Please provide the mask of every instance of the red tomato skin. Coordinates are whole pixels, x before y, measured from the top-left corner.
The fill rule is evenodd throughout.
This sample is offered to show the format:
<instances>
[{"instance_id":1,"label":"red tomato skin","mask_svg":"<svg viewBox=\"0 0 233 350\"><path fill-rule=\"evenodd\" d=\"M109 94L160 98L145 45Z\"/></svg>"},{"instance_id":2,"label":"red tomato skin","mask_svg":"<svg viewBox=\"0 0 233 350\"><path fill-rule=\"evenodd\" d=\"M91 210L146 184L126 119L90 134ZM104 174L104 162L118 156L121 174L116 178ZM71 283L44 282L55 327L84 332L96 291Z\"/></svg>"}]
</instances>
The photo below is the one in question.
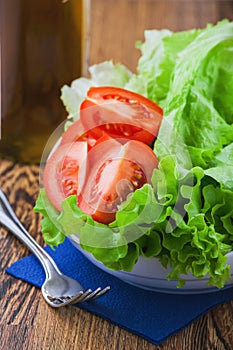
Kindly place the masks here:
<instances>
[{"instance_id":1,"label":"red tomato skin","mask_svg":"<svg viewBox=\"0 0 233 350\"><path fill-rule=\"evenodd\" d=\"M47 195L54 207L61 211L61 203L68 195L77 194L77 205L86 213L92 216L94 220L106 224L114 222L118 204L127 197L128 191L121 190L119 195L117 188L117 184L125 181L130 187L131 192L139 188L145 183L150 183L153 170L157 167L158 162L154 152L146 145L153 141L157 135L163 116L163 111L158 105L144 97L127 90L111 87L95 87L88 90L87 99L81 104L80 118L63 133L59 147L50 157L45 167L44 174L44 185Z\"/></svg>"},{"instance_id":2,"label":"red tomato skin","mask_svg":"<svg viewBox=\"0 0 233 350\"><path fill-rule=\"evenodd\" d=\"M92 130L85 130L85 128L82 123L81 120L77 120L71 125L68 128L62 135L61 141L61 145L62 145L73 142L87 142L88 146L88 150L90 150L94 145L99 137L103 136L103 132L97 134L97 133L94 129Z\"/></svg>"},{"instance_id":3,"label":"red tomato skin","mask_svg":"<svg viewBox=\"0 0 233 350\"><path fill-rule=\"evenodd\" d=\"M95 131L98 138L99 129L103 130L112 137L120 138L120 137L137 140L149 144L156 138L162 121L163 111L160 106L159 106L152 101L136 93L123 89L111 87L93 87L88 90L87 98L82 102L80 116L83 124L88 129L96 128Z\"/></svg>"},{"instance_id":4,"label":"red tomato skin","mask_svg":"<svg viewBox=\"0 0 233 350\"><path fill-rule=\"evenodd\" d=\"M85 129L81 121L82 120L77 120L63 133L60 144L62 145L73 142L87 142L88 147L88 151L90 151L95 145L107 140L108 139L110 139L110 137L107 133L100 129L96 128L89 130L85 130Z\"/></svg>"},{"instance_id":5,"label":"red tomato skin","mask_svg":"<svg viewBox=\"0 0 233 350\"><path fill-rule=\"evenodd\" d=\"M151 100L145 97L144 96L129 90L121 88L109 86L102 86L100 87L92 87L88 90L87 95L90 99L90 100L93 99L98 101L103 100L105 101L111 99L116 99L120 100L121 98L127 100L140 102L145 105L152 110L156 110L159 114L163 115L163 109L157 104Z\"/></svg>"},{"instance_id":6,"label":"red tomato skin","mask_svg":"<svg viewBox=\"0 0 233 350\"><path fill-rule=\"evenodd\" d=\"M63 145L59 145L57 149L51 154L46 163L43 174L43 182L46 193L50 201L57 210L61 212L61 204L64 199L68 196L72 194L79 194L79 183L82 177L86 177L85 171L86 167L87 147L87 142L71 142ZM80 174L80 167L83 170Z\"/></svg>"},{"instance_id":7,"label":"red tomato skin","mask_svg":"<svg viewBox=\"0 0 233 350\"><path fill-rule=\"evenodd\" d=\"M150 183L153 170L158 166L158 161L153 151L146 145L139 141L132 140L127 142L124 145L113 139L105 141L95 147L88 153L87 166L88 177L83 185L81 185L82 190L78 199L78 205L83 211L92 216L93 219L104 224L108 224L115 220L115 216L118 208L116 207L126 198L128 194L146 183ZM99 156L101 153L101 159Z\"/></svg>"}]
</instances>

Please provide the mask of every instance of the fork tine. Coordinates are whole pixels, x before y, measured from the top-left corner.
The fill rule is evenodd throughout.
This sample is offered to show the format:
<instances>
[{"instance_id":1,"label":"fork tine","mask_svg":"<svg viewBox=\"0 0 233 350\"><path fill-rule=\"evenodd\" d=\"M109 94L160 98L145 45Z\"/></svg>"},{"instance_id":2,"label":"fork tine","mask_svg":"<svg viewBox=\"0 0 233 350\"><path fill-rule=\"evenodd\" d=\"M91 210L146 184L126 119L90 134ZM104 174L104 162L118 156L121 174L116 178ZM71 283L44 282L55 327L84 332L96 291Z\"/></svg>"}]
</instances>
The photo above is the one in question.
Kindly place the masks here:
<instances>
[{"instance_id":1,"label":"fork tine","mask_svg":"<svg viewBox=\"0 0 233 350\"><path fill-rule=\"evenodd\" d=\"M94 300L100 297L106 293L106 292L110 290L110 286L108 286L103 289L99 288L101 287L98 288L94 291L88 296L86 297L84 301Z\"/></svg>"},{"instance_id":2,"label":"fork tine","mask_svg":"<svg viewBox=\"0 0 233 350\"><path fill-rule=\"evenodd\" d=\"M101 289L99 286L97 289L92 292L86 297L85 298L83 301L89 301L91 298L91 300L95 298L95 297L101 290Z\"/></svg>"},{"instance_id":3,"label":"fork tine","mask_svg":"<svg viewBox=\"0 0 233 350\"><path fill-rule=\"evenodd\" d=\"M103 291L99 286L96 290L92 291L93 290L89 289L80 295L80 294L77 296L71 298L67 303L74 304L87 301L94 300L100 297L106 293L106 292L110 290L110 286L108 286L103 289Z\"/></svg>"},{"instance_id":4,"label":"fork tine","mask_svg":"<svg viewBox=\"0 0 233 350\"><path fill-rule=\"evenodd\" d=\"M97 288L94 292L90 289L84 292L82 285L77 281L63 274L58 268L56 264L49 254L33 239L29 233L23 226L12 209L10 204L0 188L0 223L10 230L16 237L23 241L26 245L37 257L45 269L46 274L46 278L41 288L42 294L47 303L51 306L56 308L70 304L95 299L106 293L111 288L107 287L105 289Z\"/></svg>"},{"instance_id":5,"label":"fork tine","mask_svg":"<svg viewBox=\"0 0 233 350\"><path fill-rule=\"evenodd\" d=\"M76 296L72 298L71 297L70 303L73 304L78 303L84 301L84 300L88 295L92 293L92 291L93 290L89 289L87 290L80 295L79 294L76 298Z\"/></svg>"},{"instance_id":6,"label":"fork tine","mask_svg":"<svg viewBox=\"0 0 233 350\"><path fill-rule=\"evenodd\" d=\"M102 291L101 289L97 294L93 296L91 300L94 300L100 297L106 293L110 290L110 286L105 287Z\"/></svg>"}]
</instances>

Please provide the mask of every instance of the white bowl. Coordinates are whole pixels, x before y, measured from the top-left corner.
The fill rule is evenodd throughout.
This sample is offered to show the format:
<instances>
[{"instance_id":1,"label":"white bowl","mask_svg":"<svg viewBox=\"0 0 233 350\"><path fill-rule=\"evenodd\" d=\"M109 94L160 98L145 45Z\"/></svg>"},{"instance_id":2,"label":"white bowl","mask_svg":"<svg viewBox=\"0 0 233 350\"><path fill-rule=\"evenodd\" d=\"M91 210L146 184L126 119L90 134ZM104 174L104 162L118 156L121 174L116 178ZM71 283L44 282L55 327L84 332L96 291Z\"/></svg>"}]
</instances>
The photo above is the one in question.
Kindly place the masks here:
<instances>
[{"instance_id":1,"label":"white bowl","mask_svg":"<svg viewBox=\"0 0 233 350\"><path fill-rule=\"evenodd\" d=\"M79 236L74 234L68 237L74 246L91 262L102 270L114 276L127 283L143 289L165 293L176 294L200 294L219 291L233 286L233 252L227 254L228 259L227 262L231 268L231 276L227 281L224 288L220 289L216 287L208 285L208 275L204 278L200 279L195 278L191 273L183 276L186 281L185 285L181 288L177 288L177 281L168 281L167 276L171 269L165 269L161 264L157 258L146 258L140 255L138 261L135 265L133 271L129 272L123 271L115 271L108 268L102 263L93 257L93 255L81 248L79 242ZM55 151L59 144L61 139L56 136L62 133L63 127L60 126L51 137L51 140L46 149L42 158L43 160L42 165L46 163L49 153L49 156Z\"/></svg>"},{"instance_id":2,"label":"white bowl","mask_svg":"<svg viewBox=\"0 0 233 350\"><path fill-rule=\"evenodd\" d=\"M146 258L140 255L137 263L136 263L132 272L110 270L102 263L93 257L93 255L81 248L79 244L78 236L72 235L68 237L74 246L91 262L102 270L114 276L127 283L138 287L144 289L158 292L176 294L200 294L219 291L230 287L233 286L233 274L231 274L231 278L227 281L225 286L223 289L219 289L216 287L208 285L208 276L201 279L196 278L190 274L182 276L186 281L185 285L181 288L177 288L177 281L168 281L166 277L170 270L163 267L157 258ZM231 270L233 271L233 252L227 254L228 259L227 263L231 266Z\"/></svg>"}]
</instances>

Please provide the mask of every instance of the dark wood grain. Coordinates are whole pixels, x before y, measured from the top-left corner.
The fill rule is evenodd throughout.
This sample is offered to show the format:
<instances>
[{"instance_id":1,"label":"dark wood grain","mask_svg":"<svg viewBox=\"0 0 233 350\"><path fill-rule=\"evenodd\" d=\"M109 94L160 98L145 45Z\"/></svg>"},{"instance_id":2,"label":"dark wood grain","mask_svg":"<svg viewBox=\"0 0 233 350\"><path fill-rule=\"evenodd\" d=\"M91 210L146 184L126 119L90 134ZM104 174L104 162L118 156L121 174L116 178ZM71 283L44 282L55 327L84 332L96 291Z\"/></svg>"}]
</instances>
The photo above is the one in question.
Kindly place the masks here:
<instances>
[{"instance_id":1,"label":"dark wood grain","mask_svg":"<svg viewBox=\"0 0 233 350\"><path fill-rule=\"evenodd\" d=\"M157 347L147 341L124 330L103 319L78 308L71 307L55 310L49 307L44 301L39 290L32 286L5 274L5 269L18 259L29 254L28 250L4 228L0 227L0 350L87 350L108 350L113 349L136 350L209 350L231 350L233 346L233 302L222 305L208 312L196 321ZM167 0L92 0L91 42L90 65L113 57L115 62L124 62L130 69L135 70L139 54L134 47L135 40L143 40L143 30L147 28L162 28L166 27L173 30L182 30L194 27L204 27L208 21L213 23L225 17L233 19L232 1L216 0ZM0 185L8 197L21 221L39 243L44 244L40 232L40 216L32 211L39 189L39 166L29 166L21 164L15 164L6 160L0 160Z\"/></svg>"}]
</instances>

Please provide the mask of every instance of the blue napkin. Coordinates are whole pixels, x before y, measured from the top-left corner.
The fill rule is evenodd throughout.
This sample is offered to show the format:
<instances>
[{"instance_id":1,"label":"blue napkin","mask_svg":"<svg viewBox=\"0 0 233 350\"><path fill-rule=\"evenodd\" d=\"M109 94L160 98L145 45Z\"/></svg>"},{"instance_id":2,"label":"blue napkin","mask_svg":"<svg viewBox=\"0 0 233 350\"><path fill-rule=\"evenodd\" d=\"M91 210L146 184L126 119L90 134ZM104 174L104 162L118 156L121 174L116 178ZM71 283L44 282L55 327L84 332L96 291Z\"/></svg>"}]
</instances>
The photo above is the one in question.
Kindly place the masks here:
<instances>
[{"instance_id":1,"label":"blue napkin","mask_svg":"<svg viewBox=\"0 0 233 350\"><path fill-rule=\"evenodd\" d=\"M219 304L229 301L233 298L233 288L228 288L217 292L199 295L182 295L166 294L148 291L129 285L106 273L95 266L67 240L54 251L48 247L45 248L57 263L60 269L65 273L81 282L84 288L91 288L111 286L111 290L102 297L94 301L78 304L77 306L102 317L125 329L146 339L157 346L170 336L176 333L195 320L208 310ZM16 277L32 284L40 288L45 278L43 269L35 256L31 255L16 262L6 270L8 273Z\"/></svg>"}]
</instances>

